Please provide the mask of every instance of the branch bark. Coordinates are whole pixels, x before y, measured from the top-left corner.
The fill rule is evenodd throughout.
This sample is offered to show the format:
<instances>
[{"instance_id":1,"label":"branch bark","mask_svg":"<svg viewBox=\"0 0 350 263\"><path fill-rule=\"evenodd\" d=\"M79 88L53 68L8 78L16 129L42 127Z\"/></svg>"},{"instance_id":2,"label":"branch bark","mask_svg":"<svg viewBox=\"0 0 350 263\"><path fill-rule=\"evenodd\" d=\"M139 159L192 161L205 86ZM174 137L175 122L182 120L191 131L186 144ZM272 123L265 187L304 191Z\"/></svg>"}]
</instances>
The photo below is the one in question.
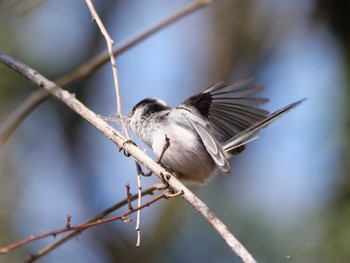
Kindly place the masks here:
<instances>
[{"instance_id":1,"label":"branch bark","mask_svg":"<svg viewBox=\"0 0 350 263\"><path fill-rule=\"evenodd\" d=\"M148 169L158 176L161 180L165 180L175 191L182 193L182 197L194 207L208 222L225 241L230 248L246 263L254 263L256 262L250 254L221 221L212 213L206 205L178 180L162 167L153 160L140 149L132 143L127 143L127 140L117 131L100 118L92 111L85 106L72 94L67 91L62 89L54 83L50 81L33 69L27 66L21 62L16 60L4 52L0 51L0 62L17 72L38 86L46 90L99 130L112 141L121 149L123 148L126 151L137 161L143 164Z\"/></svg>"}]
</instances>

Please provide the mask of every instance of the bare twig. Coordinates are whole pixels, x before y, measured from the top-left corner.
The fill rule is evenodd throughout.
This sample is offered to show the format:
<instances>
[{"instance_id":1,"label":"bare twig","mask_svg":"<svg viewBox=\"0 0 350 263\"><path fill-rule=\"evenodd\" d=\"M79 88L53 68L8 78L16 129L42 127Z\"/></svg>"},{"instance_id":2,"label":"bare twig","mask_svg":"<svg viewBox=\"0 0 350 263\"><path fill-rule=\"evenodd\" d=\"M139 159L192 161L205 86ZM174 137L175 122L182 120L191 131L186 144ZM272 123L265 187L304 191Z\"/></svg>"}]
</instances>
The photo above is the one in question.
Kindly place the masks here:
<instances>
[{"instance_id":1,"label":"bare twig","mask_svg":"<svg viewBox=\"0 0 350 263\"><path fill-rule=\"evenodd\" d=\"M78 229L76 230L72 229L70 222L71 218L70 215L67 215L66 229L74 230L73 232L67 235L61 239L39 251L39 253L35 256L39 259L39 255L43 256L53 249L64 243L70 239L78 235L86 229ZM82 224L82 225L90 223L95 222L103 218L109 214L124 206L128 204L127 197L125 199L110 207L101 212L87 221ZM0 254L5 254L12 250L22 246L31 242L47 236L54 235L50 234L45 233L45 234L33 236L2 248L0 248ZM153 191L163 189L162 185L156 184L142 192L142 196L153 194ZM139 197L136 194L129 197L129 200L132 201L136 200Z\"/></svg>"},{"instance_id":2,"label":"bare twig","mask_svg":"<svg viewBox=\"0 0 350 263\"><path fill-rule=\"evenodd\" d=\"M47 254L52 251L59 246L78 235L83 231L81 230L76 230L59 240L41 249L36 255L36 259L37 259ZM86 222L86 223L93 222L105 217L106 216L111 213L123 206L127 204L127 199L124 199L124 200L105 210L101 212ZM160 184L156 184L147 189L143 191L142 192L142 196L153 194L154 191L164 189L164 186ZM134 201L139 197L136 194L132 196L131 195L130 200Z\"/></svg>"},{"instance_id":3,"label":"bare twig","mask_svg":"<svg viewBox=\"0 0 350 263\"><path fill-rule=\"evenodd\" d=\"M71 228L71 220L72 218L71 214L68 214L67 217L66 228Z\"/></svg>"},{"instance_id":4,"label":"bare twig","mask_svg":"<svg viewBox=\"0 0 350 263\"><path fill-rule=\"evenodd\" d=\"M90 11L93 18L96 22L101 31L101 32L105 38L107 45L109 56L111 62L114 82L116 94L117 115L121 124L123 131L127 138L129 138L129 136L125 121L125 119L122 113L121 99L120 94L120 90L118 82L118 77L116 63L113 52L114 41L113 40L110 36L103 23L95 9L93 4L91 0L86 0L87 5Z\"/></svg>"},{"instance_id":5,"label":"bare twig","mask_svg":"<svg viewBox=\"0 0 350 263\"><path fill-rule=\"evenodd\" d=\"M126 187L126 191L128 204L128 209L130 210L134 210L131 204L131 200L130 197L132 196L130 192L130 186L128 182L125 186Z\"/></svg>"},{"instance_id":6,"label":"bare twig","mask_svg":"<svg viewBox=\"0 0 350 263\"><path fill-rule=\"evenodd\" d=\"M141 210L138 210L137 213L137 218L135 228L135 230L137 234L136 247L138 247L140 246L141 238L141 232L140 228L141 220ZM141 174L137 172L137 176L138 192L138 207L140 207L142 203L142 187L141 178ZM137 164L138 164L136 161L134 162ZM138 172L138 169L137 170Z\"/></svg>"},{"instance_id":7,"label":"bare twig","mask_svg":"<svg viewBox=\"0 0 350 263\"><path fill-rule=\"evenodd\" d=\"M48 80L37 72L6 54L0 51L0 61L28 79L38 86L47 90L55 97L61 101L82 117L89 122L115 143L116 143L119 148L123 146L127 152L131 154L136 160L144 165L148 169L162 179L164 178L175 191L183 193L182 197L192 205L210 224L225 241L234 252L246 263L252 263L256 262L250 254L240 243L220 220L211 212L207 206L186 187L178 180L170 174L161 166L155 162L140 149L135 145L128 143L124 145L126 139L117 131L110 126L79 101L71 94L67 91L63 90L54 83ZM165 176L161 176L163 173Z\"/></svg>"},{"instance_id":8,"label":"bare twig","mask_svg":"<svg viewBox=\"0 0 350 263\"><path fill-rule=\"evenodd\" d=\"M20 124L33 110L50 96L49 92L45 90L40 90L33 93L20 105L16 108L2 124L0 127L0 148ZM199 0L194 3L192 3L182 9L178 12L150 28L139 34L120 44L120 46L113 49L113 56L119 55L167 26L188 15L195 11L200 9L213 3L216 0ZM109 54L105 51L100 53L81 65L74 70L54 80L57 85L62 87L80 79L87 77L109 60Z\"/></svg>"},{"instance_id":9,"label":"bare twig","mask_svg":"<svg viewBox=\"0 0 350 263\"><path fill-rule=\"evenodd\" d=\"M157 162L159 165L165 153L170 146L170 140L167 136L166 134L165 136L165 142L161 153L157 161Z\"/></svg>"},{"instance_id":10,"label":"bare twig","mask_svg":"<svg viewBox=\"0 0 350 263\"><path fill-rule=\"evenodd\" d=\"M165 142L161 153L156 162L159 164L160 164L163 157L167 149L169 148L170 144L170 140L167 136L166 134L165 137ZM138 166L137 169L139 171L141 171L137 173L140 174L146 177L148 177L152 175L152 172L151 171L145 174L142 170L140 166ZM165 182L162 180L165 184L167 182Z\"/></svg>"},{"instance_id":11,"label":"bare twig","mask_svg":"<svg viewBox=\"0 0 350 263\"><path fill-rule=\"evenodd\" d=\"M91 222L92 223L87 223L75 226L71 226L70 228L62 228L58 229L45 233L30 237L29 240L30 241L36 240L50 236L56 236L59 234L70 231L75 230L80 231L85 230L91 227L111 222L118 220L121 220L126 223L130 222L132 220L126 219L126 216L131 214L135 212L140 209L147 207L163 198L167 198L166 194L165 192L153 198L147 202L143 205L139 207L134 210L129 210L117 216L116 216ZM28 263L36 261L36 260L42 256L39 254L36 255L32 254L30 258L26 261L24 262ZM22 242L26 241L28 240L22 240L24 241Z\"/></svg>"}]
</instances>

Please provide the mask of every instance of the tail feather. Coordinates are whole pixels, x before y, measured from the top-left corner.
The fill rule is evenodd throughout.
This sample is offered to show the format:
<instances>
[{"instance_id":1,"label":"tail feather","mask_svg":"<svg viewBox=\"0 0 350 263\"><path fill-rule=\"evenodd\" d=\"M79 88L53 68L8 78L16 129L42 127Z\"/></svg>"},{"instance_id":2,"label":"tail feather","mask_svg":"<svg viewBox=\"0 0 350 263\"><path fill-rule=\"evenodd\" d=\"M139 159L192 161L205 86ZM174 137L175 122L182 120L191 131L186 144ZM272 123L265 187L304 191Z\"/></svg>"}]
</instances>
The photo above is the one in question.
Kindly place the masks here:
<instances>
[{"instance_id":1,"label":"tail feather","mask_svg":"<svg viewBox=\"0 0 350 263\"><path fill-rule=\"evenodd\" d=\"M262 129L266 127L274 121L285 113L299 105L304 101L307 99L303 99L288 105L285 107L269 115L264 119L258 122L241 132L230 139L223 143L223 147L226 152L229 152L242 145L248 143L249 139L253 137L255 135Z\"/></svg>"}]
</instances>

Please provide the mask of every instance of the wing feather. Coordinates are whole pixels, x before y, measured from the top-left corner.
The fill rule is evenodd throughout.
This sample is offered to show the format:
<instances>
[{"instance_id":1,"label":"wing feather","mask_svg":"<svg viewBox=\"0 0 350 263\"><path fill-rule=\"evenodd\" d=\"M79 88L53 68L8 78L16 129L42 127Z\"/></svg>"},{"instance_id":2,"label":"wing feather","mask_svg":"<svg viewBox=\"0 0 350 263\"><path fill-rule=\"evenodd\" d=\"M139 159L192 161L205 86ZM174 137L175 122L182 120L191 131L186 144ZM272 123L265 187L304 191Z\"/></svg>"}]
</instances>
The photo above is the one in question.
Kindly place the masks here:
<instances>
[{"instance_id":1,"label":"wing feather","mask_svg":"<svg viewBox=\"0 0 350 263\"><path fill-rule=\"evenodd\" d=\"M268 112L257 107L269 101L267 99L254 97L253 96L265 88L262 86L249 86L253 79L245 79L233 83L229 85L225 85L221 82L214 85L208 88L204 91L195 95L184 101L180 107L184 107L190 109L188 106L195 107L202 116L207 118L215 131L214 135L219 142L223 142L228 140L254 124L266 118Z\"/></svg>"},{"instance_id":2,"label":"wing feather","mask_svg":"<svg viewBox=\"0 0 350 263\"><path fill-rule=\"evenodd\" d=\"M199 135L207 151L212 158L215 163L218 167L218 168L224 172L229 172L230 170L230 166L227 160L225 152L221 145L210 133L204 126L194 120L190 120L193 126Z\"/></svg>"},{"instance_id":3,"label":"wing feather","mask_svg":"<svg viewBox=\"0 0 350 263\"><path fill-rule=\"evenodd\" d=\"M304 101L307 99L303 99L296 102L292 103L277 111L271 114L264 119L256 123L227 141L223 144L223 148L224 148L226 152L230 151L244 144L255 135L262 129L265 128L274 121L285 113L287 112L293 108L299 105Z\"/></svg>"}]
</instances>

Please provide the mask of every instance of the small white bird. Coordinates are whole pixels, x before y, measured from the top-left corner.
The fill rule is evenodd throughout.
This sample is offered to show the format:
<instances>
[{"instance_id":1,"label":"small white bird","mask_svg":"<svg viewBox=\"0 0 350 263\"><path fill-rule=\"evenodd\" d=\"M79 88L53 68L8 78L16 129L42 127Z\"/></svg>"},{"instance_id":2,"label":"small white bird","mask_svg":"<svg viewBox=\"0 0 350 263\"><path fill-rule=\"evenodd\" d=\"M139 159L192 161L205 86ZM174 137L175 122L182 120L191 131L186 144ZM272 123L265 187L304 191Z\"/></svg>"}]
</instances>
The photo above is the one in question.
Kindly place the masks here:
<instances>
[{"instance_id":1,"label":"small white bird","mask_svg":"<svg viewBox=\"0 0 350 263\"><path fill-rule=\"evenodd\" d=\"M162 101L156 98L147 98L135 105L129 117L129 123L133 132L137 134L139 138L152 148L158 158L163 152L166 137L170 139L170 146L165 151L160 163L171 169L178 178L202 183L207 181L218 169L227 174L230 170L230 165L227 160L233 155L241 153L245 149L245 144L251 140L254 135L286 112L300 104L303 100L295 102L269 115L267 111L259 108L258 106L268 101L267 99L253 97L253 95L261 91L264 86L249 86L253 79L245 79L227 86L220 82L189 98L176 108L172 108Z\"/></svg>"}]
</instances>

